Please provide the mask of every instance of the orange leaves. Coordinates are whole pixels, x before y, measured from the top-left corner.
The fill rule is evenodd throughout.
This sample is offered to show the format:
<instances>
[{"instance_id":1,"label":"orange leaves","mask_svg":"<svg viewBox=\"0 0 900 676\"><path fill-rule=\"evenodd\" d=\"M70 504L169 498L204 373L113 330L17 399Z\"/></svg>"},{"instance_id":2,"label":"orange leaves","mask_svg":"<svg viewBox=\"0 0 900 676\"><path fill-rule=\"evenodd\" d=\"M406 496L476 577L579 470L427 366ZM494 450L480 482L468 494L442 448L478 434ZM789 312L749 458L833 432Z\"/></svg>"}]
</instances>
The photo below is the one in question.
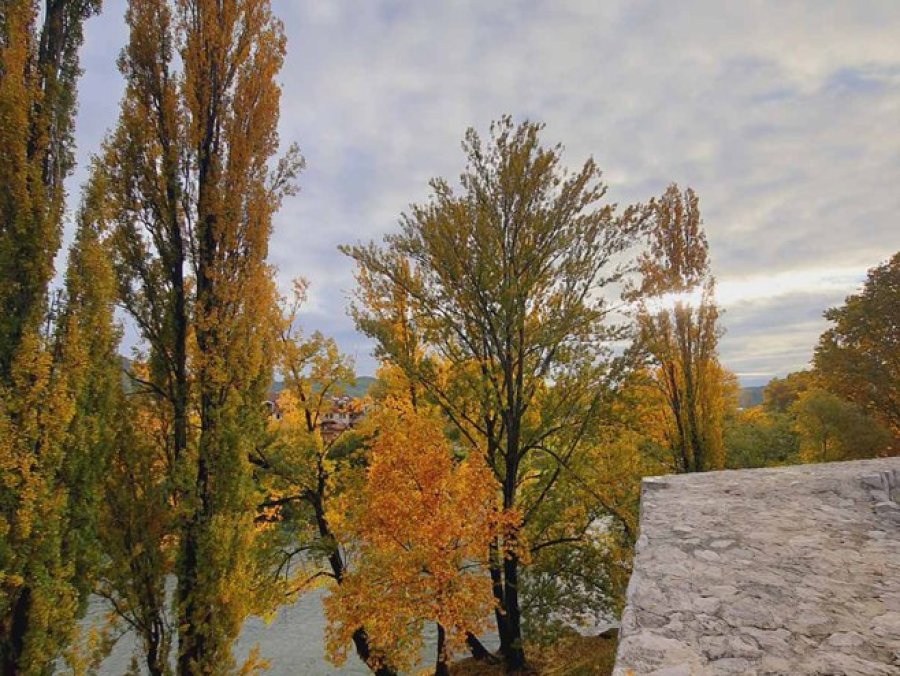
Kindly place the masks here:
<instances>
[{"instance_id":1,"label":"orange leaves","mask_svg":"<svg viewBox=\"0 0 900 676\"><path fill-rule=\"evenodd\" d=\"M356 496L346 496L346 517L337 536L342 545L356 556L357 566L326 601L328 651L333 661L343 661L349 639L363 625L375 646L385 651L384 658L398 670L410 666L421 645L421 631L425 622L437 622L446 628L449 650L463 643L467 631L480 631L493 607L493 599L483 560L492 539L500 532L512 532L518 527L518 516L498 514L495 508L498 487L492 474L478 453L455 461L439 416L415 411L409 403L391 397L373 415L374 438L369 445L369 465L364 486Z\"/></svg>"}]
</instances>

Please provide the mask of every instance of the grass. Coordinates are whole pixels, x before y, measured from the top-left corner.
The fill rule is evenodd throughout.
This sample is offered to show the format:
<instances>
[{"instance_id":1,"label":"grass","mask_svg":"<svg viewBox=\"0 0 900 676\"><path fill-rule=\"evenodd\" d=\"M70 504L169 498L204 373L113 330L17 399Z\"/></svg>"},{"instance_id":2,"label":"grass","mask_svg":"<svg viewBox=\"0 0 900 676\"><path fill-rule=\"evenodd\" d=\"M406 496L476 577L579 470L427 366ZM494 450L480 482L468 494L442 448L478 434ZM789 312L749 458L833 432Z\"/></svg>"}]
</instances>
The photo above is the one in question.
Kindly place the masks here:
<instances>
[{"instance_id":1,"label":"grass","mask_svg":"<svg viewBox=\"0 0 900 676\"><path fill-rule=\"evenodd\" d=\"M550 646L525 646L529 667L523 674L539 676L609 676L613 670L617 643L614 631L612 636L601 636L585 637L576 634L566 635ZM453 663L450 669L452 676L500 676L506 673L501 665L491 666L468 658Z\"/></svg>"}]
</instances>

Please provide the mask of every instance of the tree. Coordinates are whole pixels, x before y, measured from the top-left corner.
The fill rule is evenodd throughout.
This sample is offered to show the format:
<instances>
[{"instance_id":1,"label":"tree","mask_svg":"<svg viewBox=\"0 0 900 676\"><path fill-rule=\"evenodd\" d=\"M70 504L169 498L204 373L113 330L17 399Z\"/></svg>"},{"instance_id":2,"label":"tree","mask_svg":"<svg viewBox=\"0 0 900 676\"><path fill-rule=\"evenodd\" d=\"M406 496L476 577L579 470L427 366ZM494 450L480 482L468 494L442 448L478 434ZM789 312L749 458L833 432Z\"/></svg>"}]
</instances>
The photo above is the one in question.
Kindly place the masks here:
<instances>
[{"instance_id":1,"label":"tree","mask_svg":"<svg viewBox=\"0 0 900 676\"><path fill-rule=\"evenodd\" d=\"M75 330L96 308L90 289L70 280L68 300L60 295L51 308L48 304L48 290L61 241L65 181L74 166L72 133L83 22L100 8L97 0L62 0L49 4L40 18L38 4L27 0L6 0L0 13L0 194L0 463L3 473L0 496L0 660L4 674L44 673L73 634L86 587L85 575L91 559L88 535L79 533L80 527L92 528L90 485L80 486L87 490L83 522L69 510L77 494L66 481L89 480L89 461L74 455L86 449L81 443L90 440L84 387L95 364L71 361L96 356L95 347ZM97 341L107 337L103 326Z\"/></svg>"},{"instance_id":2,"label":"tree","mask_svg":"<svg viewBox=\"0 0 900 676\"><path fill-rule=\"evenodd\" d=\"M603 202L606 190L595 162L589 159L577 173L569 174L561 167L561 147L543 148L538 137L543 126L528 121L517 126L508 116L492 125L490 143L484 144L474 130L467 131L463 147L468 162L457 194L443 178L431 181L432 197L426 205L414 205L401 221L401 233L387 237L383 248L373 244L342 248L357 263L361 289L355 311L359 328L377 340L379 351L393 364L407 370L407 377L436 402L472 451L482 453L501 486L500 508L523 514L522 524L508 536L526 541L526 531L574 455L583 451L585 431L620 371L606 344L622 334L607 319L609 308L600 291L620 280L625 268L614 263L634 241L640 225L633 208L617 215L615 205ZM521 558L515 546L504 556L499 542L493 543L490 566L502 652L510 669L521 669L525 663L519 598ZM415 323L424 354L414 368L396 340L384 339L391 314L381 312L393 296L410 301L406 319ZM551 546L549 542L531 542L531 546ZM369 290L380 295L375 304Z\"/></svg>"},{"instance_id":3,"label":"tree","mask_svg":"<svg viewBox=\"0 0 900 676\"><path fill-rule=\"evenodd\" d=\"M801 394L790 410L795 420L795 427L800 439L800 458L806 462L823 462L873 457L883 454L889 446L891 439L890 432L853 403L844 400L830 392L819 389L811 389Z\"/></svg>"},{"instance_id":4,"label":"tree","mask_svg":"<svg viewBox=\"0 0 900 676\"><path fill-rule=\"evenodd\" d=\"M722 439L722 418L728 395L727 377L718 362L717 345L720 334L717 322L719 312L714 300L715 280L710 271L707 240L702 228L698 197L690 188L682 193L674 183L651 206L652 222L649 232L649 250L640 257L641 282L637 291L639 340L655 365L654 380L664 395L671 422L668 436L676 470L680 472L695 472L721 468L724 463Z\"/></svg>"},{"instance_id":5,"label":"tree","mask_svg":"<svg viewBox=\"0 0 900 676\"><path fill-rule=\"evenodd\" d=\"M102 508L102 483L114 443L113 419L116 414L121 371L116 351L120 333L113 320L114 280L109 258L92 223L82 214L67 266L65 292L57 297L56 310L34 354L39 360L28 366L17 359L15 379L32 379L33 390L17 387L17 393L28 392L29 397L23 402L10 395L3 412L18 423L11 428L5 463L18 454L20 476L10 473L8 486L18 490L17 526L29 530L14 532L6 543L13 554L25 555L22 572L4 571L20 585L27 604L21 616L20 653L11 650L6 668L19 673L41 673L76 636L75 620L82 615L103 553L97 543L99 514ZM16 408L24 402L27 409Z\"/></svg>"},{"instance_id":6,"label":"tree","mask_svg":"<svg viewBox=\"0 0 900 676\"><path fill-rule=\"evenodd\" d=\"M272 358L278 322L271 268L266 263L272 215L289 192L303 161L294 149L271 170L268 163L278 146L277 127L280 91L275 79L284 57L285 41L280 22L272 16L268 0L146 0L129 4L130 41L119 63L127 84L118 126L107 146L104 161L109 196L120 301L138 326L149 352L147 376L134 380L144 395L155 397L165 435L160 437L170 474L168 484L177 513L179 554L177 559L178 671L184 675L228 668L232 661L230 647L248 613L266 611L278 595L260 581L271 576L267 530L255 523L261 496L249 459L267 439L264 399L272 377Z\"/></svg>"},{"instance_id":7,"label":"tree","mask_svg":"<svg viewBox=\"0 0 900 676\"><path fill-rule=\"evenodd\" d=\"M787 374L784 378L774 378L767 383L763 391L763 408L772 413L786 413L792 404L797 401L801 394L815 386L816 382L816 374L811 371L798 371Z\"/></svg>"},{"instance_id":8,"label":"tree","mask_svg":"<svg viewBox=\"0 0 900 676\"><path fill-rule=\"evenodd\" d=\"M276 438L272 446L256 454L253 460L264 476L268 495L262 504L291 536L291 540L279 568L290 581L294 591L301 591L318 578L327 578L337 585L342 585L349 568L345 554L339 546L330 517L333 502L339 500L344 491L354 489L357 470L355 434L349 430L331 436L322 433L323 416L332 408L334 398L343 395L345 386L354 380L352 362L338 350L336 343L317 332L305 337L297 325L298 312L306 296L306 281L299 280L295 282L292 302L283 305L277 364L284 378L283 388L277 399L278 416L271 423ZM384 660L382 652L372 644L365 627L358 627L351 636L359 659L380 676L389 676L395 672Z\"/></svg>"},{"instance_id":9,"label":"tree","mask_svg":"<svg viewBox=\"0 0 900 676\"><path fill-rule=\"evenodd\" d=\"M115 422L116 442L103 487L106 509L102 510L98 537L106 557L95 587L96 593L108 601L118 618L136 635L142 647L147 671L152 676L171 674L170 660L177 630L173 625L166 590L166 578L174 572L177 552L177 523L171 501L169 460L164 453L165 439L170 433L166 426L167 417L159 411L160 401L139 390L121 399L119 413ZM147 365L133 362L131 369L146 378Z\"/></svg>"},{"instance_id":10,"label":"tree","mask_svg":"<svg viewBox=\"0 0 900 676\"><path fill-rule=\"evenodd\" d=\"M123 372L118 350L122 332L114 317L116 282L110 259L104 221L95 209L102 199L103 183L88 183L79 215L75 239L69 254L65 280L65 300L59 321L63 338L60 342L60 358L72 399L73 415L65 442L62 482L67 488L69 504L63 556L73 564L80 601L79 616L83 610L105 553L98 543L99 524L105 507L103 486L116 444L123 399Z\"/></svg>"},{"instance_id":11,"label":"tree","mask_svg":"<svg viewBox=\"0 0 900 676\"><path fill-rule=\"evenodd\" d=\"M359 493L346 493L346 513L333 519L342 526L337 538L357 562L325 601L329 655L339 664L345 659L346 647L356 631L364 627L376 645L385 646L387 663L405 671L412 667L421 648L424 622L435 622L438 636L435 675L447 676L449 655L465 643L468 635L482 631L495 602L484 566L489 544L505 527L494 500L498 486L479 453L456 460L442 431L443 423L435 414L419 411L403 400L391 399L380 406L371 425L374 432L368 445L366 478Z\"/></svg>"},{"instance_id":12,"label":"tree","mask_svg":"<svg viewBox=\"0 0 900 676\"><path fill-rule=\"evenodd\" d=\"M822 334L815 352L814 361L816 373L828 389L854 402L890 428L895 438L895 448L900 448L900 251L888 261L869 270L866 280L860 293L849 296L843 306L828 310L824 315L833 325Z\"/></svg>"},{"instance_id":13,"label":"tree","mask_svg":"<svg viewBox=\"0 0 900 676\"><path fill-rule=\"evenodd\" d=\"M724 423L724 442L726 454L726 467L730 469L750 468L793 464L798 461L799 438L794 428L794 422L789 413L769 410L761 405L747 409L736 411L726 417Z\"/></svg>"},{"instance_id":14,"label":"tree","mask_svg":"<svg viewBox=\"0 0 900 676\"><path fill-rule=\"evenodd\" d=\"M73 134L77 79L80 73L78 55L82 42L82 25L86 19L99 10L100 0L61 0L49 3L43 17L38 18L38 4L30 0L4 0L0 29L0 148L5 159L0 165L0 341L0 376L7 385L13 376L14 362L21 343L43 323L48 285L53 275L54 259L60 247L65 196L64 183L74 167Z\"/></svg>"},{"instance_id":15,"label":"tree","mask_svg":"<svg viewBox=\"0 0 900 676\"><path fill-rule=\"evenodd\" d=\"M382 390L390 393L394 388L394 396L405 398L399 390L404 388L413 409L417 407L420 395L416 377L422 363L425 349L416 314L416 304L406 289L421 284L421 278L418 272L411 268L409 259L395 252L386 253L395 269L395 274L402 282L398 284L389 279L371 275L362 265L356 270L357 294L361 301L360 306L351 305L350 312L360 330L375 339L376 343L374 356L382 362L378 379Z\"/></svg>"}]
</instances>

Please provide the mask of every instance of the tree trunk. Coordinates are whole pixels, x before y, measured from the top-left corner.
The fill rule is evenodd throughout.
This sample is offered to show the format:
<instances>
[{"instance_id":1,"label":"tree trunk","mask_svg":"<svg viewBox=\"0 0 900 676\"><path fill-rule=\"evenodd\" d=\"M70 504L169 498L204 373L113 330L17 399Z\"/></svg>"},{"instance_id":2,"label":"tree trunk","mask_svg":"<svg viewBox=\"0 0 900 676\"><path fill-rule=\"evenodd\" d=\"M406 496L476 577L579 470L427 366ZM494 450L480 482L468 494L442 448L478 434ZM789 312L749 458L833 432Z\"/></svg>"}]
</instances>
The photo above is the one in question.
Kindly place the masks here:
<instances>
[{"instance_id":1,"label":"tree trunk","mask_svg":"<svg viewBox=\"0 0 900 676\"><path fill-rule=\"evenodd\" d=\"M153 631L149 637L147 645L147 649L146 662L148 671L151 676L163 676L165 672L163 665L165 657L160 654L161 649L159 632Z\"/></svg>"},{"instance_id":2,"label":"tree trunk","mask_svg":"<svg viewBox=\"0 0 900 676\"><path fill-rule=\"evenodd\" d=\"M505 558L503 566L504 570L504 595L506 599L506 620L508 636L507 645L507 650L504 654L507 669L514 672L525 668L525 656L521 630L521 613L518 600L518 557L512 554Z\"/></svg>"},{"instance_id":3,"label":"tree trunk","mask_svg":"<svg viewBox=\"0 0 900 676\"><path fill-rule=\"evenodd\" d=\"M201 636L196 630L195 622L196 614L194 595L197 575L197 550L196 533L197 525L194 520L183 532L183 541L181 555L182 560L178 578L178 617L179 621L178 632L178 649L177 672L180 676L192 676L194 672L193 665L200 663L203 649Z\"/></svg>"},{"instance_id":4,"label":"tree trunk","mask_svg":"<svg viewBox=\"0 0 900 676\"><path fill-rule=\"evenodd\" d=\"M29 587L25 586L20 591L13 606L7 646L3 656L3 676L15 676L18 672L19 660L24 649L25 637L28 627L31 591Z\"/></svg>"},{"instance_id":5,"label":"tree trunk","mask_svg":"<svg viewBox=\"0 0 900 676\"><path fill-rule=\"evenodd\" d=\"M466 637L466 643L473 658L478 661L482 661L491 664L497 664L499 661L496 656L489 652L487 649L475 635L470 632L467 632Z\"/></svg>"},{"instance_id":6,"label":"tree trunk","mask_svg":"<svg viewBox=\"0 0 900 676\"><path fill-rule=\"evenodd\" d=\"M521 615L518 597L518 558L514 552L502 552L503 583L502 592L505 631L501 633L501 651L509 671L521 670L525 665L525 657L521 631ZM507 437L503 491L504 509L513 509L516 504L516 493L520 456L519 417L511 415L507 425ZM513 385L510 376L506 376L508 392L512 392ZM517 405L511 400L507 402L509 411L515 410Z\"/></svg>"},{"instance_id":7,"label":"tree trunk","mask_svg":"<svg viewBox=\"0 0 900 676\"><path fill-rule=\"evenodd\" d=\"M492 544L490 550L490 565L489 569L492 582L492 591L496 601L495 616L500 644L500 653L505 656L511 650L511 642L505 610L506 605L505 601L501 558L496 544Z\"/></svg>"},{"instance_id":8,"label":"tree trunk","mask_svg":"<svg viewBox=\"0 0 900 676\"><path fill-rule=\"evenodd\" d=\"M310 502L313 509L320 537L329 542L333 547L328 557L329 563L336 582L340 585L346 569L345 564L335 543L335 538L331 532L325 517L325 512L320 494L316 496L311 496ZM356 652L360 660L370 668L376 676L396 676L396 671L383 664L374 665L372 661L372 651L368 636L365 629L361 627L354 632L352 638ZM320 488L324 491L324 477L320 477Z\"/></svg>"},{"instance_id":9,"label":"tree trunk","mask_svg":"<svg viewBox=\"0 0 900 676\"><path fill-rule=\"evenodd\" d=\"M205 437L211 433L210 415L201 415L202 424L196 485L200 504L183 531L182 558L178 581L179 603L179 648L177 672L180 676L194 676L198 669L202 669L206 650L204 632L208 619L208 611L198 606L196 595L198 585L199 551L204 521L208 518L210 497L209 488L209 470L204 456L206 443ZM211 405L210 396L205 392L201 397L201 409L206 410Z\"/></svg>"},{"instance_id":10,"label":"tree trunk","mask_svg":"<svg viewBox=\"0 0 900 676\"><path fill-rule=\"evenodd\" d=\"M449 676L449 670L447 661L446 642L446 633L443 625L437 622L437 645L435 669L435 676Z\"/></svg>"}]
</instances>

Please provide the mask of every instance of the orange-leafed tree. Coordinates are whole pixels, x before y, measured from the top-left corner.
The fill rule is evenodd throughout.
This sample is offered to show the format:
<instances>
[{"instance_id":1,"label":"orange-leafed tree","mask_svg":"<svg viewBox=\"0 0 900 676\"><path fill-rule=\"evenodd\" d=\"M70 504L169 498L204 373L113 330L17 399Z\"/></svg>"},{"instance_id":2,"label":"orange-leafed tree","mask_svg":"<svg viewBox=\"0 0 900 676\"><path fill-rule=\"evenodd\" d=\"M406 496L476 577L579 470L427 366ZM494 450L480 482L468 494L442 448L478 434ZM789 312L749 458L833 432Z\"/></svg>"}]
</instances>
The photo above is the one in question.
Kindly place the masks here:
<instances>
[{"instance_id":1,"label":"orange-leafed tree","mask_svg":"<svg viewBox=\"0 0 900 676\"><path fill-rule=\"evenodd\" d=\"M256 465L266 491L259 522L279 522L279 531L289 536L277 573L295 594L307 590L315 581L328 580L340 586L348 569L345 553L338 545L329 514L331 505L344 491L355 487L358 463L355 451L359 444L359 435L352 429L325 431L322 426L327 413L333 409L335 397L341 397L354 378L352 361L340 352L335 341L318 333L304 334L298 324L298 313L306 297L307 282L296 280L291 300L283 299L277 355L283 382L269 426L275 440L269 447L257 449L250 460ZM364 627L359 627L351 636L358 658L380 676L391 676L394 672L371 642ZM355 400L346 405L349 411L359 414L365 403Z\"/></svg>"},{"instance_id":2,"label":"orange-leafed tree","mask_svg":"<svg viewBox=\"0 0 900 676\"><path fill-rule=\"evenodd\" d=\"M377 341L380 357L402 369L419 392L438 405L469 452L481 454L502 488L497 502L505 509L521 511L520 541L529 539L530 525L559 488L558 480L574 457L587 450L586 431L621 374L623 362L612 353L610 342L623 337L622 327L612 322L610 300L625 271L640 227L639 211L630 207L622 212L606 200L606 188L593 159L572 173L563 168L562 148L541 143L542 124L527 121L517 125L508 115L493 124L485 141L471 128L462 145L467 160L458 188L443 179L432 180L430 200L413 206L401 219L401 231L386 238L383 245L367 244L342 249L356 261L360 285L355 314L358 327ZM526 668L520 594L524 563L516 551L502 557L494 546L490 570L498 609L496 617L501 653L512 672ZM418 329L421 355L412 363L392 328L395 314L384 311L395 295L409 304L406 320ZM532 540L532 547L551 547L557 543Z\"/></svg>"},{"instance_id":3,"label":"orange-leafed tree","mask_svg":"<svg viewBox=\"0 0 900 676\"><path fill-rule=\"evenodd\" d=\"M435 674L448 674L448 655L465 644L467 637L484 629L495 604L484 558L493 538L514 532L518 518L513 511L501 513L496 509L497 481L479 453L456 458L442 430L442 419L433 413L415 409L409 402L394 398L386 400L369 421L373 435L367 446L368 468L360 492L343 497L345 512L334 517L340 542L349 553L354 566L326 601L327 645L330 658L342 663L352 634L363 625L375 643L384 648L386 660L401 670L410 668L421 649L424 624L436 623L438 639Z\"/></svg>"}]
</instances>

